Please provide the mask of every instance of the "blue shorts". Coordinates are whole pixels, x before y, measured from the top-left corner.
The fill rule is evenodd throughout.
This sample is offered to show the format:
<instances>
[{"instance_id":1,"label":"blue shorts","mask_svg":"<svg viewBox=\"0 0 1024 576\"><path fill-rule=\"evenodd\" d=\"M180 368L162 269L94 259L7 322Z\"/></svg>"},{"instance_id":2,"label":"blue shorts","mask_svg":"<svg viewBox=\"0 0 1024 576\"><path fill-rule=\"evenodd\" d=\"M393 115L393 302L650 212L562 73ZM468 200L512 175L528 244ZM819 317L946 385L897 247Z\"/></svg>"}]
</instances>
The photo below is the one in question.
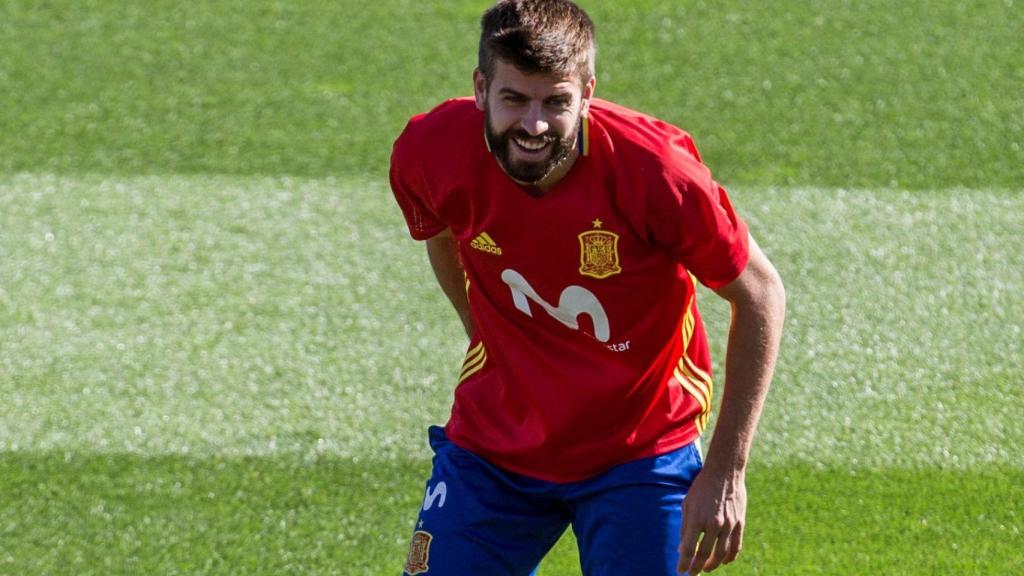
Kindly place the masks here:
<instances>
[{"instance_id":1,"label":"blue shorts","mask_svg":"<svg viewBox=\"0 0 1024 576\"><path fill-rule=\"evenodd\" d=\"M434 451L433 469L416 523L405 568L405 575L464 576L529 576L570 524L578 540L582 572L586 576L624 575L677 576L682 501L703 464L697 442L666 454L624 463L590 479L569 483L552 483L504 471L472 453L451 444L440 427L430 427L429 442Z\"/></svg>"}]
</instances>

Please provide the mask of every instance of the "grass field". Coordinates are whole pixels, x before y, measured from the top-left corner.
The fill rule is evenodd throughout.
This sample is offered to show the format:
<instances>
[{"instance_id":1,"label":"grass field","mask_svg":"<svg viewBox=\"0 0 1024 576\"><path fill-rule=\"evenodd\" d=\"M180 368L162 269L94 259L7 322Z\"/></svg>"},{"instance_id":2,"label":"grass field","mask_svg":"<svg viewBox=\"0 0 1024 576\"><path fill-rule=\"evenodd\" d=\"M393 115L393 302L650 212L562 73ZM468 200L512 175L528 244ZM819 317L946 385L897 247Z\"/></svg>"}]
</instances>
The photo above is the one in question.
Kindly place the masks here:
<instances>
[{"instance_id":1,"label":"grass field","mask_svg":"<svg viewBox=\"0 0 1024 576\"><path fill-rule=\"evenodd\" d=\"M396 574L430 465L424 428L445 418L465 338L431 278L422 249L408 238L384 178L390 143L409 115L468 89L478 15L487 2L388 2L151 4L0 1L0 574ZM783 350L749 474L749 527L744 555L721 573L1015 574L1024 572L1024 334L1024 67L1024 6L1011 2L784 2L753 6L743 2L584 2L600 29L599 94L660 115L688 128L786 281L790 304ZM570 534L543 564L541 576L578 573ZM727 310L705 292L702 303L720 362Z\"/></svg>"}]
</instances>

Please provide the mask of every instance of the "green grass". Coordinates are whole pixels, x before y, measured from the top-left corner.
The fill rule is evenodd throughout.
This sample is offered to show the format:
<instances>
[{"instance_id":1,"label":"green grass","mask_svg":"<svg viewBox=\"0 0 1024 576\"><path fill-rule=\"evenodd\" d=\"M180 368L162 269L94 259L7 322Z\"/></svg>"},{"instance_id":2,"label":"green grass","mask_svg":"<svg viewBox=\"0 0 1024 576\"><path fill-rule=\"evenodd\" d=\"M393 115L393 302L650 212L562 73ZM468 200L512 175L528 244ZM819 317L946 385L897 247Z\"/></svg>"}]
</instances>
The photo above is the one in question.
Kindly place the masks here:
<instances>
[{"instance_id":1,"label":"green grass","mask_svg":"<svg viewBox=\"0 0 1024 576\"><path fill-rule=\"evenodd\" d=\"M408 117L454 95L469 94L479 15L488 2L355 2L198 2L185 5L165 0L142 4L120 1L43 3L9 0L0 5L0 171L90 172L148 174L215 173L311 176L384 174L391 142ZM599 94L659 115L690 130L722 181L735 184L846 187L1016 187L1024 178L1024 99L1024 42L1024 9L1019 2L920 0L893 5L885 1L668 2L584 1L600 28Z\"/></svg>"},{"instance_id":2,"label":"green grass","mask_svg":"<svg viewBox=\"0 0 1024 576\"><path fill-rule=\"evenodd\" d=\"M230 177L67 177L22 175L0 179L0 254L0 391L7 400L0 408L2 510L8 573L232 573L386 574L399 562L430 464L423 429L444 419L465 338L431 281L421 248L409 240L381 182ZM733 196L788 282L789 316L782 357L755 451L747 552L730 573L864 571L899 574L960 567L972 572L1012 571L1021 537L1023 411L1019 341L1024 319L1024 270L1014 265L1024 248L1024 196L1009 192L778 190L738 189ZM726 310L704 293L704 306L720 363ZM544 565L548 574L570 573L576 561L569 535Z\"/></svg>"},{"instance_id":3,"label":"green grass","mask_svg":"<svg viewBox=\"0 0 1024 576\"><path fill-rule=\"evenodd\" d=\"M0 574L394 574L400 565L430 463L424 428L446 419L465 337L431 277L422 247L410 241L384 179L391 142L410 115L469 89L478 15L488 2L314 2L84 3L8 0L0 12ZM715 2L603 2L583 2L600 26L599 94L687 127L787 282L789 309L783 350L749 470L748 536L742 560L722 573L1020 573L1024 501L1024 354L1024 265L1024 66L1024 10L1019 2ZM727 309L705 290L701 297L720 373ZM577 573L572 536L568 533L542 567L548 576Z\"/></svg>"},{"instance_id":4,"label":"green grass","mask_svg":"<svg viewBox=\"0 0 1024 576\"><path fill-rule=\"evenodd\" d=\"M400 458L421 446L424 423L446 418L454 370L463 354L464 338L430 276L422 248L411 241L383 183L271 178L186 177L80 178L24 175L0 179L0 253L0 375L0 393L11 400L0 408L0 446L11 449L73 449L149 453L254 455L288 453ZM1019 348L1024 320L1024 270L1017 264L1024 249L1024 198L1014 193L736 189L733 197L787 282L789 310L778 379L759 440L761 460L843 463L854 457L862 466L952 465L959 467L1019 461L1024 397L1017 393L1024 367ZM706 292L702 298L719 362L725 327L725 306Z\"/></svg>"},{"instance_id":5,"label":"green grass","mask_svg":"<svg viewBox=\"0 0 1024 576\"><path fill-rule=\"evenodd\" d=\"M361 575L398 573L421 492L424 461L375 462L373 466L336 459L155 457L43 453L7 455L0 462L0 523L4 545L0 558L0 574L316 574ZM1024 470L1000 467L968 472L949 470L865 470L802 466L756 467L749 474L750 518L742 561L729 567L729 574L831 574L870 571L877 574L930 574L956 570L971 574L1014 574L1024 568L1020 553L1021 508L1012 506L1024 500ZM567 536L542 566L541 576L579 572L572 538Z\"/></svg>"},{"instance_id":6,"label":"green grass","mask_svg":"<svg viewBox=\"0 0 1024 576\"><path fill-rule=\"evenodd\" d=\"M137 453L262 454L328 452L349 456L371 450L379 457L398 457L420 432L415 426L427 408L436 419L444 413L446 373L422 367L457 364L462 336L439 315L442 296L423 281L425 258L409 241L387 191L380 183L220 178L74 178L21 176L0 179L0 255L0 394L10 400L0 405L0 449L83 449Z\"/></svg>"}]
</instances>

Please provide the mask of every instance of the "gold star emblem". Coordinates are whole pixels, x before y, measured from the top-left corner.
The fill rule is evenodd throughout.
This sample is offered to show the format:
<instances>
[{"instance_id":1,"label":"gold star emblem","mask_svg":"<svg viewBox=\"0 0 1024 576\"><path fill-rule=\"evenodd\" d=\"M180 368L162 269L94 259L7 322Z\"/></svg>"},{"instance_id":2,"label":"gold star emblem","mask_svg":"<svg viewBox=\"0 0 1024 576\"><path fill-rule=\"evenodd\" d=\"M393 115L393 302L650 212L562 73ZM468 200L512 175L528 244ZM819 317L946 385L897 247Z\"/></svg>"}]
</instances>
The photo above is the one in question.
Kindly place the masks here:
<instances>
[{"instance_id":1,"label":"gold star emblem","mask_svg":"<svg viewBox=\"0 0 1024 576\"><path fill-rule=\"evenodd\" d=\"M603 223L599 218L596 218L592 223L595 229L599 229L602 227Z\"/></svg>"}]
</instances>

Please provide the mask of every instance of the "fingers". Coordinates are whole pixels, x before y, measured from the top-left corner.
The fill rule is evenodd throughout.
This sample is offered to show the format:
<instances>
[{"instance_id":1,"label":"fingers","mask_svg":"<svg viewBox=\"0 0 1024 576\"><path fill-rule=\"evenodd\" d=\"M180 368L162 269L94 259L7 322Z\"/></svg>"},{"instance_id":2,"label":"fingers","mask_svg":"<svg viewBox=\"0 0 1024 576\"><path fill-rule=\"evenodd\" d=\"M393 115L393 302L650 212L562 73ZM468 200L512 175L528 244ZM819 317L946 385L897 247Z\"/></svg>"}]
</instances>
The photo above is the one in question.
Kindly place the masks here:
<instances>
[{"instance_id":1,"label":"fingers","mask_svg":"<svg viewBox=\"0 0 1024 576\"><path fill-rule=\"evenodd\" d=\"M684 504L683 521L683 527L680 546L680 558L678 566L678 570L680 573L690 568L693 563L692 561L697 552L698 540L703 530L699 527L699 523L692 521L688 521Z\"/></svg>"},{"instance_id":2,"label":"fingers","mask_svg":"<svg viewBox=\"0 0 1024 576\"><path fill-rule=\"evenodd\" d=\"M722 526L722 522L719 518L703 519L696 511L689 514L684 501L683 520L683 527L680 548L679 572L687 571L690 576L695 576L703 570L714 550L715 544Z\"/></svg>"},{"instance_id":3,"label":"fingers","mask_svg":"<svg viewBox=\"0 0 1024 576\"><path fill-rule=\"evenodd\" d=\"M740 550L742 542L742 533L743 529L741 523L731 524L727 523L721 530L714 545L714 549L706 562L703 566L703 570L707 572L711 572L723 564L727 564L735 560Z\"/></svg>"},{"instance_id":4,"label":"fingers","mask_svg":"<svg viewBox=\"0 0 1024 576\"><path fill-rule=\"evenodd\" d=\"M710 486L701 483L703 473L694 483L683 503L680 545L679 572L688 571L690 576L696 576L702 572L715 570L721 565L735 560L742 546L744 517L746 505L745 489L742 479L719 487L715 482L716 478L712 477ZM708 490L712 491L710 496L704 495Z\"/></svg>"},{"instance_id":5,"label":"fingers","mask_svg":"<svg viewBox=\"0 0 1024 576\"><path fill-rule=\"evenodd\" d=\"M727 564L735 560L742 549L743 527L743 523L737 523L733 528L729 535L724 548L722 563Z\"/></svg>"},{"instance_id":6,"label":"fingers","mask_svg":"<svg viewBox=\"0 0 1024 576\"><path fill-rule=\"evenodd\" d=\"M692 558L688 569L690 576L696 576L703 570L713 570L718 564L714 564L708 569L709 561L714 550L718 534L718 528L709 527L704 533L697 551L696 555Z\"/></svg>"},{"instance_id":7,"label":"fingers","mask_svg":"<svg viewBox=\"0 0 1024 576\"><path fill-rule=\"evenodd\" d=\"M743 528L742 523L731 524L717 519L712 519L704 531L692 526L686 527L680 549L680 559L678 568L680 572L686 570L690 576L696 576L702 572L711 572L723 564L727 564L735 560L742 548ZM701 534L703 535L698 544L697 539Z\"/></svg>"}]
</instances>

